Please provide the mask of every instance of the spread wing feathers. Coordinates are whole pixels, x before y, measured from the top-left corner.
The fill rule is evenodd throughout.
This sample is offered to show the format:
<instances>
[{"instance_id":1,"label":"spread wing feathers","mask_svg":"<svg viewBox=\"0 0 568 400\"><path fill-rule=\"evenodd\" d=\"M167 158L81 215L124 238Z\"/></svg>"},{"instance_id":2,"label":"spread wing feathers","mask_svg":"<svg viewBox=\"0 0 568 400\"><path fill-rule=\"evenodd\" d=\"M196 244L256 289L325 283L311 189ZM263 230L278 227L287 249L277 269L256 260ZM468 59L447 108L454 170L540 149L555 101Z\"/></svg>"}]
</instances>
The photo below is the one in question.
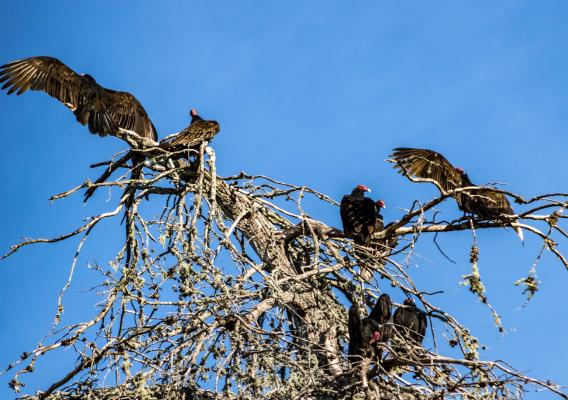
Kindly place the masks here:
<instances>
[{"instance_id":1,"label":"spread wing feathers","mask_svg":"<svg viewBox=\"0 0 568 400\"><path fill-rule=\"evenodd\" d=\"M176 136L164 144L169 148L193 146L205 141L211 140L220 130L220 126L217 121L209 120L201 120L193 123L183 130Z\"/></svg>"},{"instance_id":2,"label":"spread wing feathers","mask_svg":"<svg viewBox=\"0 0 568 400\"><path fill-rule=\"evenodd\" d=\"M425 315L422 311L415 307L400 307L395 312L393 318L394 327L396 330L402 337L409 338L419 343L422 343L426 332L427 324L427 320Z\"/></svg>"},{"instance_id":3,"label":"spread wing feathers","mask_svg":"<svg viewBox=\"0 0 568 400\"><path fill-rule=\"evenodd\" d=\"M449 161L440 154L434 151L425 149L403 148L395 148L391 156L396 163L395 167L402 174L406 173L420 178L428 178L434 180L446 191L454 190L463 186L461 175Z\"/></svg>"},{"instance_id":4,"label":"spread wing feathers","mask_svg":"<svg viewBox=\"0 0 568 400\"><path fill-rule=\"evenodd\" d=\"M156 131L146 112L138 100L129 93L110 90L98 85L94 79L88 76L79 75L59 60L52 57L40 56L15 61L4 65L0 67L0 83L4 83L1 90L8 89L8 94L15 93L20 95L29 89L39 91L43 91L63 103L75 113L77 119L81 124L89 126L89 130L102 136L116 133L121 128L133 131L144 137L157 140Z\"/></svg>"},{"instance_id":5,"label":"spread wing feathers","mask_svg":"<svg viewBox=\"0 0 568 400\"><path fill-rule=\"evenodd\" d=\"M17 89L17 95L20 95L29 89L43 91L54 97L74 110L81 101L79 97L89 91L90 87L83 77L72 70L60 61L51 57L33 57L12 62L4 65L0 67L0 82L5 82L1 89L8 89L8 94L14 93Z\"/></svg>"},{"instance_id":6,"label":"spread wing feathers","mask_svg":"<svg viewBox=\"0 0 568 400\"><path fill-rule=\"evenodd\" d=\"M352 305L349 310L348 325L349 340L348 355L350 356L354 356L359 354L359 350L362 346L361 325L361 320L358 309L355 305Z\"/></svg>"},{"instance_id":7,"label":"spread wing feathers","mask_svg":"<svg viewBox=\"0 0 568 400\"><path fill-rule=\"evenodd\" d=\"M442 155L432 150L407 148L395 148L391 156L399 172L422 178L429 178L435 180L440 186L445 191L468 187L477 186L469 180L467 174L460 172ZM466 212L475 214L484 219L496 219L503 215L514 215L513 208L505 195L489 188L474 190L467 190L453 195L460 209ZM518 236L523 240L523 232L518 226L516 230Z\"/></svg>"},{"instance_id":8,"label":"spread wing feathers","mask_svg":"<svg viewBox=\"0 0 568 400\"><path fill-rule=\"evenodd\" d=\"M397 148L393 150L392 158L396 163L395 167L402 173L406 172L417 177L434 179L446 191L457 189L461 187L477 186L469 180L466 175L462 175L445 157L434 151L425 149ZM479 189L481 190L470 191L465 195L458 194L454 195L460 207L466 211L475 213L481 217L489 219L498 217L501 214L513 214L512 208L508 200L502 193L496 192L490 189Z\"/></svg>"},{"instance_id":9,"label":"spread wing feathers","mask_svg":"<svg viewBox=\"0 0 568 400\"><path fill-rule=\"evenodd\" d=\"M340 206L340 213L345 234L352 237L357 244L362 245L368 245L375 228L376 216L375 205L372 199L365 197L360 199L350 195L345 195L342 200Z\"/></svg>"}]
</instances>

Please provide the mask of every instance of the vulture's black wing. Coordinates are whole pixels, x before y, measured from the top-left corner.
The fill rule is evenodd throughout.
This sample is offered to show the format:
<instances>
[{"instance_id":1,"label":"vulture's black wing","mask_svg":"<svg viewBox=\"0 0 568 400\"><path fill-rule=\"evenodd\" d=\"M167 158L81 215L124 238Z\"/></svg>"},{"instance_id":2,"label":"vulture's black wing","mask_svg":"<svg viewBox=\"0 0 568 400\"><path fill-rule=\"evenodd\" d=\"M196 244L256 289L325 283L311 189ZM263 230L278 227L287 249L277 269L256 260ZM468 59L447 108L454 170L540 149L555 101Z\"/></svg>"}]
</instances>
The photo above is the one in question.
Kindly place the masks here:
<instances>
[{"instance_id":1,"label":"vulture's black wing","mask_svg":"<svg viewBox=\"0 0 568 400\"><path fill-rule=\"evenodd\" d=\"M449 191L462 187L462 182L461 175L451 163L444 157L440 154L434 151L426 149L404 148L395 148L391 156L396 168L400 173L422 178L427 178L436 181L444 191Z\"/></svg>"},{"instance_id":2,"label":"vulture's black wing","mask_svg":"<svg viewBox=\"0 0 568 400\"><path fill-rule=\"evenodd\" d=\"M88 102L82 109L85 115L81 120L78 113L82 110L79 107L76 113L79 122L84 124L88 123L90 130L93 125L95 132L91 131L93 133L97 133L102 136L106 134L113 134L117 131L110 131L106 133L96 130L96 126L92 123L103 115L108 115L113 122L120 128L133 131L143 137L157 141L157 133L155 128L145 110L139 101L131 93L109 90L102 87L100 102Z\"/></svg>"},{"instance_id":3,"label":"vulture's black wing","mask_svg":"<svg viewBox=\"0 0 568 400\"><path fill-rule=\"evenodd\" d=\"M40 56L14 61L0 67L0 82L5 82L1 89L8 89L7 95L17 91L16 95L20 95L29 89L39 91L43 91L62 102L73 110L84 100L83 98L91 95L92 85L86 78L76 73L60 61L52 57Z\"/></svg>"},{"instance_id":4,"label":"vulture's black wing","mask_svg":"<svg viewBox=\"0 0 568 400\"><path fill-rule=\"evenodd\" d=\"M377 322L380 326L379 331L381 336L379 341L385 343L391 339L392 335L393 326L391 321L392 313L392 300L388 294L385 293L380 296L372 310L369 316L369 318ZM379 358L381 358L381 351L377 350L376 352Z\"/></svg>"},{"instance_id":5,"label":"vulture's black wing","mask_svg":"<svg viewBox=\"0 0 568 400\"><path fill-rule=\"evenodd\" d=\"M514 215L515 213L509 201L505 195L491 188L486 187L475 190L466 190L462 196L462 203L460 206L464 211L473 213L483 219L493 220L498 219L503 215ZM477 186L472 183L467 174L462 174L463 187ZM524 237L521 227L513 227L522 242Z\"/></svg>"},{"instance_id":6,"label":"vulture's black wing","mask_svg":"<svg viewBox=\"0 0 568 400\"><path fill-rule=\"evenodd\" d=\"M395 148L391 156L396 168L402 173L422 178L429 178L435 180L445 192L456 189L476 186L462 170L458 170L442 155L432 150L407 148ZM473 213L484 219L496 219L503 214L512 215L514 212L506 196L489 188L484 188L477 190L467 190L453 195L460 209L468 213ZM520 227L515 227L517 234L523 241L523 234Z\"/></svg>"},{"instance_id":7,"label":"vulture's black wing","mask_svg":"<svg viewBox=\"0 0 568 400\"><path fill-rule=\"evenodd\" d=\"M15 93L19 95L28 90L44 91L64 104L74 112L78 121L84 125L88 125L91 132L104 136L109 134L115 135L119 128L131 130L144 137L156 140L157 136L156 131L146 112L138 100L129 93L110 90L98 85L94 79L87 75L79 75L56 58L44 56L39 56L16 61L0 66L0 83L4 83L1 89L8 89L8 94Z\"/></svg>"},{"instance_id":8,"label":"vulture's black wing","mask_svg":"<svg viewBox=\"0 0 568 400\"><path fill-rule=\"evenodd\" d=\"M419 343L422 343L426 334L427 324L428 326L426 314L421 310L416 307L414 307L416 313L418 324L415 330L416 334L413 339Z\"/></svg>"},{"instance_id":9,"label":"vulture's black wing","mask_svg":"<svg viewBox=\"0 0 568 400\"><path fill-rule=\"evenodd\" d=\"M479 190L471 191L470 195L474 203L474 212L483 219L495 219L504 214L509 215L515 215L514 211L510 203L504 194L500 193L488 188L480 189Z\"/></svg>"},{"instance_id":10,"label":"vulture's black wing","mask_svg":"<svg viewBox=\"0 0 568 400\"><path fill-rule=\"evenodd\" d=\"M375 204L376 218L375 223L375 227L374 232L379 232L383 230L384 230L384 217L382 216L380 206L379 206Z\"/></svg>"},{"instance_id":11,"label":"vulture's black wing","mask_svg":"<svg viewBox=\"0 0 568 400\"><path fill-rule=\"evenodd\" d=\"M392 313L391 308L392 310L392 300L388 294L385 293L380 296L372 310L369 316L369 318L373 320L382 325L390 321Z\"/></svg>"},{"instance_id":12,"label":"vulture's black wing","mask_svg":"<svg viewBox=\"0 0 568 400\"><path fill-rule=\"evenodd\" d=\"M355 356L360 355L360 350L362 347L363 341L361 331L361 319L356 305L352 305L349 310L348 325L349 340L348 353L349 356Z\"/></svg>"},{"instance_id":13,"label":"vulture's black wing","mask_svg":"<svg viewBox=\"0 0 568 400\"><path fill-rule=\"evenodd\" d=\"M198 145L203 142L211 140L220 130L220 126L218 122L213 120L199 120L190 124L190 125L173 138L163 143L163 146L169 149L173 149Z\"/></svg>"},{"instance_id":14,"label":"vulture's black wing","mask_svg":"<svg viewBox=\"0 0 568 400\"><path fill-rule=\"evenodd\" d=\"M375 204L372 199L366 197L360 198L350 195L345 195L342 200L340 206L340 213L343 225L344 233L348 236L352 237L355 242L360 245L368 245L372 235L375 230L376 215Z\"/></svg>"},{"instance_id":15,"label":"vulture's black wing","mask_svg":"<svg viewBox=\"0 0 568 400\"><path fill-rule=\"evenodd\" d=\"M401 173L405 175L411 175L420 178L427 178L436 181L445 192L468 186L476 186L469 181L464 183L464 174L457 169L441 154L431 150L426 149L404 148L395 148L391 156L396 168ZM453 195L460 209L466 212L471 212L474 207L471 197L466 194L460 192Z\"/></svg>"},{"instance_id":16,"label":"vulture's black wing","mask_svg":"<svg viewBox=\"0 0 568 400\"><path fill-rule=\"evenodd\" d=\"M398 308L393 315L393 319L394 329L404 338L409 338L421 344L424 338L427 326L427 320L425 314L415 306L404 306Z\"/></svg>"}]
</instances>

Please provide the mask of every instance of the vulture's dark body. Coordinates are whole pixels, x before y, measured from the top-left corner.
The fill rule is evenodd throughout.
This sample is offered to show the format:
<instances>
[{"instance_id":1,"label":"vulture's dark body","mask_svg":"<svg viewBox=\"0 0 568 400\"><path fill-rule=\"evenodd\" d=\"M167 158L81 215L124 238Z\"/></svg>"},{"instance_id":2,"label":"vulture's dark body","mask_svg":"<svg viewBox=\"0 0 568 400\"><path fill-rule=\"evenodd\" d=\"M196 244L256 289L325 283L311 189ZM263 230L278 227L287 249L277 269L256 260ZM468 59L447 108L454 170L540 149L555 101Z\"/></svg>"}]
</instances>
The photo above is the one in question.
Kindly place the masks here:
<instances>
[{"instance_id":1,"label":"vulture's dark body","mask_svg":"<svg viewBox=\"0 0 568 400\"><path fill-rule=\"evenodd\" d=\"M198 115L196 110L192 110L192 120L189 126L184 129L174 137L163 141L159 144L165 149L179 154L171 156L175 159L183 158L192 159L197 167L199 156L199 148L200 144L206 141L210 141L220 130L220 126L217 121L209 120L205 120Z\"/></svg>"},{"instance_id":2,"label":"vulture's dark body","mask_svg":"<svg viewBox=\"0 0 568 400\"><path fill-rule=\"evenodd\" d=\"M400 336L406 339L410 339L416 343L420 344L423 342L427 326L427 319L425 313L414 305L403 305L396 310L393 316L393 320L394 328L398 334Z\"/></svg>"},{"instance_id":3,"label":"vulture's dark body","mask_svg":"<svg viewBox=\"0 0 568 400\"><path fill-rule=\"evenodd\" d=\"M381 336L380 342L387 342L391 338L392 334L392 326L391 322L392 312L392 302L390 296L387 294L382 294L377 301L369 316L369 318L375 321L379 324Z\"/></svg>"},{"instance_id":4,"label":"vulture's dark body","mask_svg":"<svg viewBox=\"0 0 568 400\"><path fill-rule=\"evenodd\" d=\"M340 204L340 212L345 236L352 237L355 243L361 245L368 245L375 230L376 214L375 204L372 199L365 197L364 192L356 188L350 195L345 195Z\"/></svg>"},{"instance_id":5,"label":"vulture's dark body","mask_svg":"<svg viewBox=\"0 0 568 400\"><path fill-rule=\"evenodd\" d=\"M365 318L361 320L357 307L354 304L349 310L348 330L349 336L349 341L348 354L350 357L350 362L355 362L363 357L366 357L372 346L372 341L373 333L380 330L377 322L369 318Z\"/></svg>"},{"instance_id":6,"label":"vulture's dark body","mask_svg":"<svg viewBox=\"0 0 568 400\"><path fill-rule=\"evenodd\" d=\"M375 321L379 324L379 331L381 336L379 340L380 343L388 343L392 336L393 329L392 320L392 300L388 294L382 294L377 301L368 318ZM382 357L382 350L378 345L375 349L375 353L380 361Z\"/></svg>"},{"instance_id":7,"label":"vulture's dark body","mask_svg":"<svg viewBox=\"0 0 568 400\"><path fill-rule=\"evenodd\" d=\"M209 141L220 131L220 127L217 121L209 120L199 120L192 123L171 140L167 142L164 142L164 146L173 151L180 150L184 148L197 146L204 141Z\"/></svg>"},{"instance_id":8,"label":"vulture's dark body","mask_svg":"<svg viewBox=\"0 0 568 400\"><path fill-rule=\"evenodd\" d=\"M381 213L381 207L375 203L375 221L374 232L379 232L383 230L384 230L384 219Z\"/></svg>"}]
</instances>

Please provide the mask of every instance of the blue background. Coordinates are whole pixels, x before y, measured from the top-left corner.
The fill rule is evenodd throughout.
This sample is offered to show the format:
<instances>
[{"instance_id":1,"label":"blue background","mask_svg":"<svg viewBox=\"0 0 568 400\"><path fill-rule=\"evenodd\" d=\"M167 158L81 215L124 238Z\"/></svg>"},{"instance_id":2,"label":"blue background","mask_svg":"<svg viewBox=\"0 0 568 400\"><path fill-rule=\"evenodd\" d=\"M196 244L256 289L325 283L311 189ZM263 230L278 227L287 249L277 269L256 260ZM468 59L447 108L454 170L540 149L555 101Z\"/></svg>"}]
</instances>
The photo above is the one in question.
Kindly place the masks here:
<instances>
[{"instance_id":1,"label":"blue background","mask_svg":"<svg viewBox=\"0 0 568 400\"><path fill-rule=\"evenodd\" d=\"M222 131L214 141L220 175L234 175L242 170L316 188L338 200L357 183L365 183L387 203L386 221L398 218L414 199L427 200L437 193L433 186L411 184L384 162L393 146L434 148L468 171L474 183L508 182L507 188L524 196L567 190L566 164L568 113L568 3L563 1L393 2L174 1L158 2L128 0L92 2L3 1L2 11L0 63L39 54L58 57L76 71L93 75L103 86L131 92L141 101L163 138L189 124L188 109L196 106L204 117L220 120ZM472 235L459 232L439 238L441 246L458 264L451 264L434 249L428 236L409 270L423 290L445 290L433 302L452 313L488 346L483 358L504 359L533 376L568 384L566 317L566 270L547 253L538 268L541 290L526 308L520 309L525 299L513 282L526 274L539 251L539 242L529 234L524 248L510 231L479 231L481 254L480 268L490 299L501 315L508 333L500 336L487 309L458 282L470 269L467 257ZM52 204L46 199L99 174L88 165L106 159L126 146L117 139L91 136L62 105L45 94L30 92L20 97L0 95L0 130L2 134L0 217L0 248L6 250L22 236L42 237L60 234L78 226L81 220L105 208L106 193L102 191L86 206L79 196ZM4 368L48 332L55 311L56 297L65 282L78 239L68 243L30 247L0 263L0 367ZM88 270L87 263L104 263L115 253L121 232L113 222L97 229L79 261L77 275L67 297L64 323L91 316L96 295L83 292L97 282L98 276ZM30 391L42 388L65 374L73 366L66 354L38 363L37 373L26 379ZM340 226L338 210L330 206L308 210L316 217L334 226ZM7 386L10 375L0 376L0 398L13 398ZM452 203L439 207L448 219L460 214ZM527 398L543 398L549 395L532 392Z\"/></svg>"}]
</instances>

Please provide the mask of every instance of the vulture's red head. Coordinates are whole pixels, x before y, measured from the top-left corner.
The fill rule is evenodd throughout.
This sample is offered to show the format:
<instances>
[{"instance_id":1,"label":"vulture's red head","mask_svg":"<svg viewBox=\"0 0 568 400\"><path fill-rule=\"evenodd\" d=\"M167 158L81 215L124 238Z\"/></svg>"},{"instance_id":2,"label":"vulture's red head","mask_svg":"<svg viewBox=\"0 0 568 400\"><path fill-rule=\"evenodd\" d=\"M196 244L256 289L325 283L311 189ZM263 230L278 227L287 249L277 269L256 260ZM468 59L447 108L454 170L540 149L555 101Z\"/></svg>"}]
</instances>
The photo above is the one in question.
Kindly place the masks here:
<instances>
[{"instance_id":1,"label":"vulture's red head","mask_svg":"<svg viewBox=\"0 0 568 400\"><path fill-rule=\"evenodd\" d=\"M378 342L381 338L381 335L379 331L374 331L371 338L370 343Z\"/></svg>"},{"instance_id":2,"label":"vulture's red head","mask_svg":"<svg viewBox=\"0 0 568 400\"><path fill-rule=\"evenodd\" d=\"M403 304L407 306L411 306L415 305L414 300L409 298L404 300Z\"/></svg>"},{"instance_id":3,"label":"vulture's red head","mask_svg":"<svg viewBox=\"0 0 568 400\"><path fill-rule=\"evenodd\" d=\"M381 208L386 208L385 202L382 200L377 200L376 203L377 206Z\"/></svg>"},{"instance_id":4,"label":"vulture's red head","mask_svg":"<svg viewBox=\"0 0 568 400\"><path fill-rule=\"evenodd\" d=\"M457 172L460 174L464 174L464 172L465 172L463 168L459 167L456 167L455 170Z\"/></svg>"},{"instance_id":5,"label":"vulture's red head","mask_svg":"<svg viewBox=\"0 0 568 400\"><path fill-rule=\"evenodd\" d=\"M204 119L198 115L198 111L195 109L191 109L190 112L190 116L192 117L191 121L191 125L192 124L196 122L201 121Z\"/></svg>"},{"instance_id":6,"label":"vulture's red head","mask_svg":"<svg viewBox=\"0 0 568 400\"><path fill-rule=\"evenodd\" d=\"M371 192L371 191L366 185L360 184L358 185L357 185L355 189L359 191L366 192Z\"/></svg>"}]
</instances>

